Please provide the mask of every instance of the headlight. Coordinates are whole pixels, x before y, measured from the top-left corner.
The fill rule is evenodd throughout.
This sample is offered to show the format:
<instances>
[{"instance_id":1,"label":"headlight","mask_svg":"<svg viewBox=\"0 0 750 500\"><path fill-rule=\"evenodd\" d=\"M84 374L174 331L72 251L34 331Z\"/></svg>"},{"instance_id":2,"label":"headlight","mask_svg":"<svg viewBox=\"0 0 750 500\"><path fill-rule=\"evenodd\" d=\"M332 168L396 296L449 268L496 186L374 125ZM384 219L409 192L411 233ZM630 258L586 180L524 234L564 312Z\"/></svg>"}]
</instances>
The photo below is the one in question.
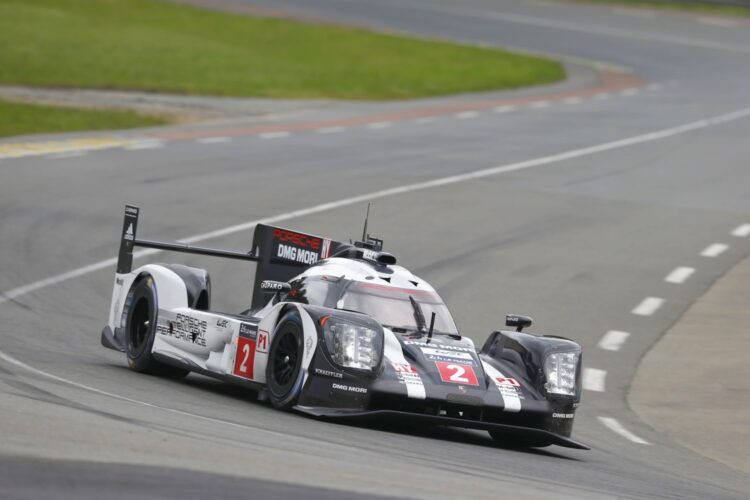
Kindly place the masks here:
<instances>
[{"instance_id":1,"label":"headlight","mask_svg":"<svg viewBox=\"0 0 750 500\"><path fill-rule=\"evenodd\" d=\"M545 387L548 394L552 394L568 396L575 396L576 392L576 373L580 352L556 352L548 355L544 362L544 370L547 381Z\"/></svg>"},{"instance_id":2,"label":"headlight","mask_svg":"<svg viewBox=\"0 0 750 500\"><path fill-rule=\"evenodd\" d=\"M329 317L324 326L325 341L329 353L334 362L342 367L371 370L379 366L382 349L382 332L364 325L360 325L332 317Z\"/></svg>"}]
</instances>

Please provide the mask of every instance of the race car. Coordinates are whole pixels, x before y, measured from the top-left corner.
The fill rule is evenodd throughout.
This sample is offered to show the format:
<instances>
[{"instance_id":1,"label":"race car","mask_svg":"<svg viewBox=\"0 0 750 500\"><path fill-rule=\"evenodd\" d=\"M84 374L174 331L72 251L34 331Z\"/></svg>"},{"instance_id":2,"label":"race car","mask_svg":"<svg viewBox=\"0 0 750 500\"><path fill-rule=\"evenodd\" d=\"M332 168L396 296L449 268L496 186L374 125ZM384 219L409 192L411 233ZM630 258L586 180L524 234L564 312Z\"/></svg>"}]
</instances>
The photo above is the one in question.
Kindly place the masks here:
<instances>
[{"instance_id":1,"label":"race car","mask_svg":"<svg viewBox=\"0 0 750 500\"><path fill-rule=\"evenodd\" d=\"M383 251L383 241L363 233L362 241L346 243L259 223L255 228L251 252L220 250L136 238L140 208L126 206L108 322L100 335L103 346L125 353L129 367L138 372L178 378L193 372L248 387L279 410L293 410L324 419L410 420L419 423L485 430L502 446L539 447L552 445L589 450L587 446L570 438L581 393L581 347L576 343L562 337L527 333L521 330L531 325L530 317L508 314L505 325L516 329L491 332L481 349L459 331L445 303L433 287L398 264L393 254ZM206 270L178 264L147 264L132 270L134 246L255 262L255 281L250 309L233 314L211 310L211 282Z\"/></svg>"}]
</instances>

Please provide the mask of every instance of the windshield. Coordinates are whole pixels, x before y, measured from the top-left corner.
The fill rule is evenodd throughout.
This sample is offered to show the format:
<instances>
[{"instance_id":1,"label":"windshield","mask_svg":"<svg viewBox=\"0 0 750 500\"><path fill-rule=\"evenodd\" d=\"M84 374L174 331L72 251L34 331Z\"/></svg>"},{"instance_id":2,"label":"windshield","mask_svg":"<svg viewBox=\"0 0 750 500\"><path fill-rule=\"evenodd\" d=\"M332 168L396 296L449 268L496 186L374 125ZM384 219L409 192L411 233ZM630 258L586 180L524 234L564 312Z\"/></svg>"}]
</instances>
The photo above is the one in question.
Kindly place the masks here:
<instances>
[{"instance_id":1,"label":"windshield","mask_svg":"<svg viewBox=\"0 0 750 500\"><path fill-rule=\"evenodd\" d=\"M352 282L347 288L338 303L338 308L357 311L369 315L385 326L408 330L417 330L419 326L415 317L415 311L409 298L411 295L421 308L428 328L433 311L436 315L435 320L434 331L440 333L459 334L447 307L437 293L424 290L416 290L392 287L372 283Z\"/></svg>"}]
</instances>

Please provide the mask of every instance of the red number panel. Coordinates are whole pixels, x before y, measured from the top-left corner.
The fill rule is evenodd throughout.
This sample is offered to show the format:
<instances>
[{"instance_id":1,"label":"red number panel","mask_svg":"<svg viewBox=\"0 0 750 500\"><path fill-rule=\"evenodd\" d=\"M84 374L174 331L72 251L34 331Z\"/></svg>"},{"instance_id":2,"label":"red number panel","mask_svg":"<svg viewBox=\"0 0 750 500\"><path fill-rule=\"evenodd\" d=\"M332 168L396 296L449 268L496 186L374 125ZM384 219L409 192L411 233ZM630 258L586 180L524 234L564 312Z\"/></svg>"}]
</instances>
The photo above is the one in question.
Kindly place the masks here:
<instances>
[{"instance_id":1,"label":"red number panel","mask_svg":"<svg viewBox=\"0 0 750 500\"><path fill-rule=\"evenodd\" d=\"M448 362L434 361L437 367L442 381L452 383L478 386L477 379L472 366L468 364Z\"/></svg>"},{"instance_id":2,"label":"red number panel","mask_svg":"<svg viewBox=\"0 0 750 500\"><path fill-rule=\"evenodd\" d=\"M253 368L256 345L255 340L239 337L237 338L237 350L235 360L233 373L238 376L249 379L253 379Z\"/></svg>"}]
</instances>

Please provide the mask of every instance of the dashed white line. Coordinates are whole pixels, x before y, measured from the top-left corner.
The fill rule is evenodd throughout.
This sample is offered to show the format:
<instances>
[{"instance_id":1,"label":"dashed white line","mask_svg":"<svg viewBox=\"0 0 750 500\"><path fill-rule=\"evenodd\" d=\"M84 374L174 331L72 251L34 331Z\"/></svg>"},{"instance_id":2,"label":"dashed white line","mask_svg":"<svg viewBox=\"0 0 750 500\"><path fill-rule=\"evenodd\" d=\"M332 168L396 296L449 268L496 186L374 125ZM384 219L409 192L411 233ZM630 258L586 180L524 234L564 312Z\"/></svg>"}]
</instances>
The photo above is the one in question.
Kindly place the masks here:
<instances>
[{"instance_id":1,"label":"dashed white line","mask_svg":"<svg viewBox=\"0 0 750 500\"><path fill-rule=\"evenodd\" d=\"M299 217L323 212L377 199L464 182L477 179L548 165L640 144L673 137L693 131L731 122L750 116L750 106L733 112L635 136L533 159L491 167L461 174L380 190L317 205L285 213L272 217L244 222L180 240L177 242L189 244L238 233L252 229L259 223L273 224ZM114 266L116 259L112 258L65 272L15 288L0 294L0 304L68 280ZM141 252L134 252L134 258L158 253L157 250L148 249Z\"/></svg>"},{"instance_id":2,"label":"dashed white line","mask_svg":"<svg viewBox=\"0 0 750 500\"><path fill-rule=\"evenodd\" d=\"M630 333L623 331L611 330L606 333L603 337L598 344L598 347L604 350L614 351L618 351L630 335Z\"/></svg>"},{"instance_id":3,"label":"dashed white line","mask_svg":"<svg viewBox=\"0 0 750 500\"><path fill-rule=\"evenodd\" d=\"M695 269L691 267L677 267L665 277L665 281L669 283L677 284L681 284L685 282L695 271Z\"/></svg>"},{"instance_id":4,"label":"dashed white line","mask_svg":"<svg viewBox=\"0 0 750 500\"><path fill-rule=\"evenodd\" d=\"M713 243L707 247L701 252L701 256L706 257L712 258L716 257L720 255L729 248L729 245L721 243Z\"/></svg>"},{"instance_id":5,"label":"dashed white line","mask_svg":"<svg viewBox=\"0 0 750 500\"><path fill-rule=\"evenodd\" d=\"M374 123L368 124L366 128L371 129L382 129L390 127L393 124L390 122L378 122Z\"/></svg>"},{"instance_id":6,"label":"dashed white line","mask_svg":"<svg viewBox=\"0 0 750 500\"><path fill-rule=\"evenodd\" d=\"M611 97L609 93L598 93L600 94L596 94L594 97L595 100L605 100L610 98Z\"/></svg>"},{"instance_id":7,"label":"dashed white line","mask_svg":"<svg viewBox=\"0 0 750 500\"><path fill-rule=\"evenodd\" d=\"M419 124L424 124L433 123L437 121L437 118L433 116L428 116L426 117L422 117L415 120L414 119L414 123Z\"/></svg>"},{"instance_id":8,"label":"dashed white line","mask_svg":"<svg viewBox=\"0 0 750 500\"><path fill-rule=\"evenodd\" d=\"M493 108L493 112L502 114L503 113L508 113L513 111L517 109L517 107L512 105L505 105L503 106L498 106Z\"/></svg>"},{"instance_id":9,"label":"dashed white line","mask_svg":"<svg viewBox=\"0 0 750 500\"><path fill-rule=\"evenodd\" d=\"M582 376L582 383L583 389L598 392L605 392L605 385L606 371L604 370L592 368L584 368Z\"/></svg>"},{"instance_id":10,"label":"dashed white line","mask_svg":"<svg viewBox=\"0 0 750 500\"><path fill-rule=\"evenodd\" d=\"M454 116L459 119L470 119L475 118L479 116L479 113L476 111L468 111L464 112L456 113Z\"/></svg>"},{"instance_id":11,"label":"dashed white line","mask_svg":"<svg viewBox=\"0 0 750 500\"><path fill-rule=\"evenodd\" d=\"M571 97L564 99L563 103L564 102L566 104L577 104L581 102L582 102L582 98L578 97Z\"/></svg>"},{"instance_id":12,"label":"dashed white line","mask_svg":"<svg viewBox=\"0 0 750 500\"><path fill-rule=\"evenodd\" d=\"M628 88L630 89L626 89L621 92L621 95L626 97L633 96L639 93L639 89L633 88Z\"/></svg>"},{"instance_id":13,"label":"dashed white line","mask_svg":"<svg viewBox=\"0 0 750 500\"><path fill-rule=\"evenodd\" d=\"M197 139L196 142L200 144L217 144L230 142L232 138L221 136L219 137L208 137Z\"/></svg>"},{"instance_id":14,"label":"dashed white line","mask_svg":"<svg viewBox=\"0 0 750 500\"><path fill-rule=\"evenodd\" d=\"M316 132L325 134L338 133L342 132L346 130L346 128L341 126L333 126L329 127L325 127L316 129Z\"/></svg>"},{"instance_id":15,"label":"dashed white line","mask_svg":"<svg viewBox=\"0 0 750 500\"><path fill-rule=\"evenodd\" d=\"M622 426L619 421L613 418L609 417L603 417L599 416L598 418L602 423L606 427L617 434L621 436L634 443L639 444L649 445L650 443L636 435Z\"/></svg>"},{"instance_id":16,"label":"dashed white line","mask_svg":"<svg viewBox=\"0 0 750 500\"><path fill-rule=\"evenodd\" d=\"M124 146L123 145L123 149L131 151L146 150L155 149L163 147L164 143L160 141L145 141L139 142Z\"/></svg>"},{"instance_id":17,"label":"dashed white line","mask_svg":"<svg viewBox=\"0 0 750 500\"><path fill-rule=\"evenodd\" d=\"M736 237L747 237L750 233L750 224L742 224L733 230L731 234Z\"/></svg>"},{"instance_id":18,"label":"dashed white line","mask_svg":"<svg viewBox=\"0 0 750 500\"><path fill-rule=\"evenodd\" d=\"M650 316L656 312L664 303L664 299L659 298L655 297L647 297L637 306L632 310L632 314L643 316Z\"/></svg>"},{"instance_id":19,"label":"dashed white line","mask_svg":"<svg viewBox=\"0 0 750 500\"><path fill-rule=\"evenodd\" d=\"M284 131L281 131L277 132L271 132L259 134L260 139L276 139L289 137L291 134L288 132Z\"/></svg>"},{"instance_id":20,"label":"dashed white line","mask_svg":"<svg viewBox=\"0 0 750 500\"><path fill-rule=\"evenodd\" d=\"M546 100L541 100L543 101L537 101L533 102L530 104L530 108L535 109L539 109L548 107L550 104L550 102Z\"/></svg>"}]
</instances>

